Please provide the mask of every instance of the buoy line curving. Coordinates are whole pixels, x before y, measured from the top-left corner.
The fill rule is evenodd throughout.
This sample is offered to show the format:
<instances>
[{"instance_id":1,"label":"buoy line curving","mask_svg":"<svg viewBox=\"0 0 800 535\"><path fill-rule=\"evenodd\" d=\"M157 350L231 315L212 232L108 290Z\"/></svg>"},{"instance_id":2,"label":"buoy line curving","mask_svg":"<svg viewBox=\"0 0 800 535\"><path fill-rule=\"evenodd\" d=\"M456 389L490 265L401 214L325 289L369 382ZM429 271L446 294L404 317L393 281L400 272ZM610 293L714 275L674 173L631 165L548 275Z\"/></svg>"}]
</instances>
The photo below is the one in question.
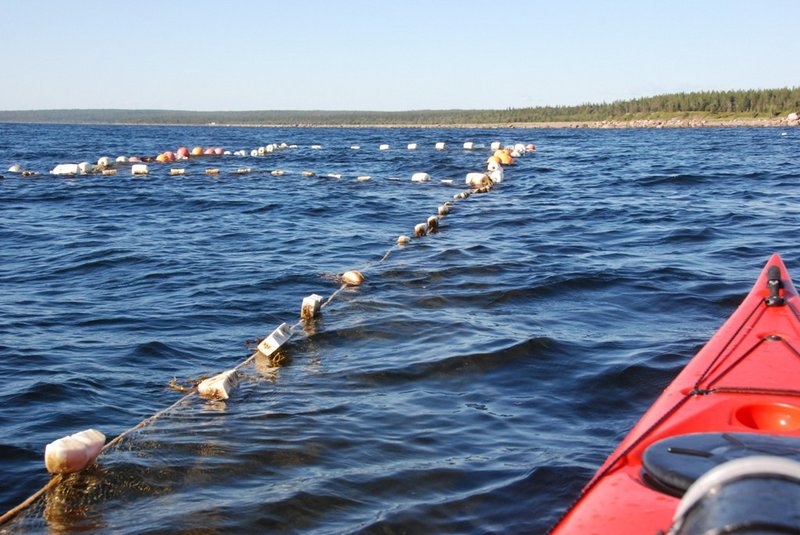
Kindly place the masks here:
<instances>
[{"instance_id":1,"label":"buoy line curving","mask_svg":"<svg viewBox=\"0 0 800 535\"><path fill-rule=\"evenodd\" d=\"M46 466L53 475L45 485L21 503L0 516L0 526L6 524L63 481L64 475L82 470L134 432L148 426L166 414L197 396L206 399L227 400L238 384L238 373L260 356L272 359L304 324L312 321L348 287L360 286L367 280L362 272L387 261L394 250L405 248L414 239L402 233L376 262L367 262L361 270L346 271L338 277L340 285L326 300L321 295L313 294L303 299L298 321L291 325L283 323L261 340L253 353L232 368L205 379L190 391L165 408L146 418L104 444L105 436L97 430L88 430L60 439L48 445L46 449ZM498 151L487 161L488 165L485 172L467 174L466 183L469 188L453 196L453 201L448 200L438 207L436 214L430 215L414 227L413 235L419 239L439 231L442 219L449 215L455 201L468 199L472 194L487 193L493 189L495 183L490 174L503 170ZM221 149L203 149L198 146L190 152L184 146L164 158L187 159L191 156L220 155L226 153ZM108 172L109 158L101 158L96 165L68 167L77 174L84 170ZM413 182L427 182L431 177L426 173L417 173L411 177ZM147 165L134 163L131 168L138 168L141 174L147 174ZM503 155L513 163L512 150L502 149ZM446 144L442 142L436 144L436 150L445 150ZM12 166L14 172L23 172L19 166ZM474 147L465 144L463 148L472 151ZM304 172L304 176L315 176L310 172ZM518 157L525 152L514 151ZM276 146L269 146L272 153ZM126 159L124 163L129 163L133 159ZM380 150L389 150L388 145ZM264 147L264 154L269 152Z\"/></svg>"}]
</instances>

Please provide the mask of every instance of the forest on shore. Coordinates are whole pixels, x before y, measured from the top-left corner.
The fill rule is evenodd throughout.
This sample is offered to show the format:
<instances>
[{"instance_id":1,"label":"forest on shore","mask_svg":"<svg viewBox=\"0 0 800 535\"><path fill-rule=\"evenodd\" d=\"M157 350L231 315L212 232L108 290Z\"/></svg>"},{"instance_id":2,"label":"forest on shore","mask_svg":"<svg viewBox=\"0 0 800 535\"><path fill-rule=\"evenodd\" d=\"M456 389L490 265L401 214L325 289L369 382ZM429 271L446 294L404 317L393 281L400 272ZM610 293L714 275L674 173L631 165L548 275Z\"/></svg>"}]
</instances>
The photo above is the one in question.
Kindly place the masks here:
<instances>
[{"instance_id":1,"label":"forest on shore","mask_svg":"<svg viewBox=\"0 0 800 535\"><path fill-rule=\"evenodd\" d=\"M793 88L677 93L606 103L566 106L548 106L479 110L422 110L387 112L383 111L270 110L242 111L131 110L119 109L75 109L0 111L0 122L29 123L98 124L244 125L317 126L444 126L467 125L514 125L518 124L593 121L622 121L688 119L716 120L785 118L789 113L800 112L800 87Z\"/></svg>"}]
</instances>

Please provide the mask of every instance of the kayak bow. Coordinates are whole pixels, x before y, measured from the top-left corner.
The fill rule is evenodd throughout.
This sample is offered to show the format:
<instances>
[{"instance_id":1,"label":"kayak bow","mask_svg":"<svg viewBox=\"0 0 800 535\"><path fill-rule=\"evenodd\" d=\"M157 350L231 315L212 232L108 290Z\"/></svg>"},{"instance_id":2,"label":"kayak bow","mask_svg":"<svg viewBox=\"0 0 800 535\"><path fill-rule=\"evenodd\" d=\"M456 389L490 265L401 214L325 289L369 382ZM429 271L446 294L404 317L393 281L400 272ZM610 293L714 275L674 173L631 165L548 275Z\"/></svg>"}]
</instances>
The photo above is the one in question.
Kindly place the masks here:
<instances>
[{"instance_id":1,"label":"kayak bow","mask_svg":"<svg viewBox=\"0 0 800 535\"><path fill-rule=\"evenodd\" d=\"M686 366L627 435L584 488L578 499L553 530L555 534L652 534L669 531L682 497L693 484L710 470L729 461L759 454L800 460L800 299L779 255L770 258L750 293L720 329ZM797 526L797 517L786 525Z\"/></svg>"}]
</instances>

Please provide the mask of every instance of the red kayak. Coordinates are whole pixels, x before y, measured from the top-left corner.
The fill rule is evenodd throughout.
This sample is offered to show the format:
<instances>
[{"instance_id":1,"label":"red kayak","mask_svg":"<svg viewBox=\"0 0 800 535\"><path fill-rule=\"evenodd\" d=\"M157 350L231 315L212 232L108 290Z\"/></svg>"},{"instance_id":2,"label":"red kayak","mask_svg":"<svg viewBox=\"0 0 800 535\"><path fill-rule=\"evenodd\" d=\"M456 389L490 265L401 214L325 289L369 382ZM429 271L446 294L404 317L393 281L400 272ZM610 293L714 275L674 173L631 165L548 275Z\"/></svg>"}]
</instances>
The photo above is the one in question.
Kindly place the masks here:
<instances>
[{"instance_id":1,"label":"red kayak","mask_svg":"<svg viewBox=\"0 0 800 535\"><path fill-rule=\"evenodd\" d=\"M562 534L753 533L800 533L800 335L800 299L779 255L772 255L750 293L719 330L664 391L585 486L577 500L552 531Z\"/></svg>"}]
</instances>

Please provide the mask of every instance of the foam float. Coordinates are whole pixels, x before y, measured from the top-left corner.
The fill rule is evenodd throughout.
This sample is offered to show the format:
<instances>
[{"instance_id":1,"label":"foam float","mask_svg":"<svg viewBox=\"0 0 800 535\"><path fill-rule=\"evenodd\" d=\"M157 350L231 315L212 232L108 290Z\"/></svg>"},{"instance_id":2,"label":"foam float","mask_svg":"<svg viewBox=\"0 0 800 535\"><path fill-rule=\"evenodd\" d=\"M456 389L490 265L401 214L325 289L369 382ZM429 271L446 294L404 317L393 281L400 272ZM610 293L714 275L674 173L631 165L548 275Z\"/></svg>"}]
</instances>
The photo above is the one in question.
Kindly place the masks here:
<instances>
[{"instance_id":1,"label":"foam float","mask_svg":"<svg viewBox=\"0 0 800 535\"><path fill-rule=\"evenodd\" d=\"M372 177L370 176L358 176L357 179L357 181L367 181L371 180Z\"/></svg>"},{"instance_id":2,"label":"foam float","mask_svg":"<svg viewBox=\"0 0 800 535\"><path fill-rule=\"evenodd\" d=\"M57 440L48 444L45 449L45 465L49 473L64 474L77 472L83 469L94 461L101 451L105 442L105 436L100 431L89 429Z\"/></svg>"},{"instance_id":3,"label":"foam float","mask_svg":"<svg viewBox=\"0 0 800 535\"><path fill-rule=\"evenodd\" d=\"M420 172L418 173L414 173L411 178L412 183L413 182L426 182L431 180L431 176L427 173Z\"/></svg>"},{"instance_id":4,"label":"foam float","mask_svg":"<svg viewBox=\"0 0 800 535\"><path fill-rule=\"evenodd\" d=\"M316 173L311 171L303 171L302 174L302 176L308 177L312 177L316 176Z\"/></svg>"},{"instance_id":5,"label":"foam float","mask_svg":"<svg viewBox=\"0 0 800 535\"><path fill-rule=\"evenodd\" d=\"M57 175L76 175L79 173L79 169L78 164L58 164L54 169L50 171L50 174Z\"/></svg>"},{"instance_id":6,"label":"foam float","mask_svg":"<svg viewBox=\"0 0 800 535\"><path fill-rule=\"evenodd\" d=\"M131 170L132 175L145 175L149 174L149 170L147 165L145 164L136 164L132 165Z\"/></svg>"},{"instance_id":7,"label":"foam float","mask_svg":"<svg viewBox=\"0 0 800 535\"><path fill-rule=\"evenodd\" d=\"M490 177L486 173L471 172L466 175L465 183L473 187L483 187L491 183Z\"/></svg>"},{"instance_id":8,"label":"foam float","mask_svg":"<svg viewBox=\"0 0 800 535\"><path fill-rule=\"evenodd\" d=\"M362 273L358 271L349 271L344 273L341 277L341 281L345 284L353 286L359 285L363 283L365 279Z\"/></svg>"},{"instance_id":9,"label":"foam float","mask_svg":"<svg viewBox=\"0 0 800 535\"><path fill-rule=\"evenodd\" d=\"M418 146L418 144L416 143L411 143L407 145L407 149L410 150L417 150Z\"/></svg>"},{"instance_id":10,"label":"foam float","mask_svg":"<svg viewBox=\"0 0 800 535\"><path fill-rule=\"evenodd\" d=\"M229 399L231 391L238 385L238 374L236 369L231 369L214 376L203 381L198 386L198 392L201 397L208 399L215 399L224 400Z\"/></svg>"},{"instance_id":11,"label":"foam float","mask_svg":"<svg viewBox=\"0 0 800 535\"><path fill-rule=\"evenodd\" d=\"M169 175L185 175L186 170L183 168L173 168L175 169L170 169Z\"/></svg>"},{"instance_id":12,"label":"foam float","mask_svg":"<svg viewBox=\"0 0 800 535\"><path fill-rule=\"evenodd\" d=\"M387 144L382 144L379 146L379 150L387 150L391 147Z\"/></svg>"},{"instance_id":13,"label":"foam float","mask_svg":"<svg viewBox=\"0 0 800 535\"><path fill-rule=\"evenodd\" d=\"M268 357L275 353L283 344L291 338L291 328L287 323L283 323L260 342L258 346L258 351L263 355Z\"/></svg>"},{"instance_id":14,"label":"foam float","mask_svg":"<svg viewBox=\"0 0 800 535\"><path fill-rule=\"evenodd\" d=\"M112 169L102 169L101 173L105 176L116 175L117 173L117 169Z\"/></svg>"},{"instance_id":15,"label":"foam float","mask_svg":"<svg viewBox=\"0 0 800 535\"><path fill-rule=\"evenodd\" d=\"M464 142L463 147L466 150L472 150L476 147L475 146L474 142Z\"/></svg>"},{"instance_id":16,"label":"foam float","mask_svg":"<svg viewBox=\"0 0 800 535\"><path fill-rule=\"evenodd\" d=\"M503 181L504 175L504 171L502 167L498 166L498 167L490 172L488 176L492 181L494 183L498 183Z\"/></svg>"},{"instance_id":17,"label":"foam float","mask_svg":"<svg viewBox=\"0 0 800 535\"><path fill-rule=\"evenodd\" d=\"M319 315L323 297L316 294L313 294L303 299L301 307L301 318L304 320L309 320Z\"/></svg>"},{"instance_id":18,"label":"foam float","mask_svg":"<svg viewBox=\"0 0 800 535\"><path fill-rule=\"evenodd\" d=\"M205 170L205 174L210 175L219 175L220 173L220 169L216 168L210 168L212 169L207 169Z\"/></svg>"},{"instance_id":19,"label":"foam float","mask_svg":"<svg viewBox=\"0 0 800 535\"><path fill-rule=\"evenodd\" d=\"M442 150L446 149L446 143L442 142L437 142L435 145L435 149L438 150Z\"/></svg>"}]
</instances>

